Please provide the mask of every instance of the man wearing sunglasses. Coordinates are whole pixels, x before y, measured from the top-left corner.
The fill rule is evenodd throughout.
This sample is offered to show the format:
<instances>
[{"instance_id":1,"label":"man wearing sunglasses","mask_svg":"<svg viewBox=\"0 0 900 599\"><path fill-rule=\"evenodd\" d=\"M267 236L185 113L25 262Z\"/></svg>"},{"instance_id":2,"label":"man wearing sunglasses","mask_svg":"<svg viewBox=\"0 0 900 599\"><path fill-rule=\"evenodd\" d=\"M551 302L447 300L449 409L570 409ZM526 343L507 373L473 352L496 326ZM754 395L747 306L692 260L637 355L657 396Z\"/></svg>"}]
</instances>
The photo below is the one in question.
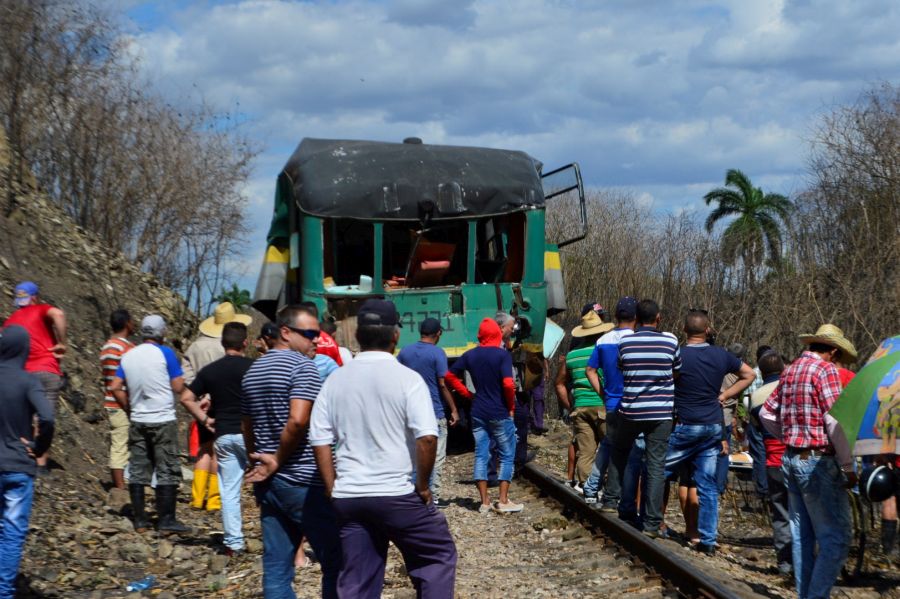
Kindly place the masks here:
<instances>
[{"instance_id":1,"label":"man wearing sunglasses","mask_svg":"<svg viewBox=\"0 0 900 599\"><path fill-rule=\"evenodd\" d=\"M254 491L260 510L264 546L263 565L263 590L265 599L296 598L292 585L294 575L294 557L304 536L310 543L322 567L322 597L336 597L337 574L342 560L337 523L316 465L312 447L308 444L308 426L313 405L322 384L315 364L307 355L314 350L320 334L318 319L310 308L300 305L282 308L277 317L278 336L272 348L252 365L243 378L242 428L252 467L245 479L254 484Z\"/></svg>"}]
</instances>

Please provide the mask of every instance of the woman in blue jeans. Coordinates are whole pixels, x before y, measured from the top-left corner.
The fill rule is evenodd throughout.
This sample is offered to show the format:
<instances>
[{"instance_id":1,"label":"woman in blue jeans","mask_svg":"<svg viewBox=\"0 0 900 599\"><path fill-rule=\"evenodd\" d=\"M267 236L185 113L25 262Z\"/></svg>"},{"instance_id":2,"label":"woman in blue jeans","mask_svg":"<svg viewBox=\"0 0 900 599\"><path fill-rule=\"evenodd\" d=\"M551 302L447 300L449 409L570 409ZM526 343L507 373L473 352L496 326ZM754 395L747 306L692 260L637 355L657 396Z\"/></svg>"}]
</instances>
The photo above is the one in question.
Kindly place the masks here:
<instances>
[{"instance_id":1,"label":"woman in blue jeans","mask_svg":"<svg viewBox=\"0 0 900 599\"><path fill-rule=\"evenodd\" d=\"M486 513L492 510L504 513L522 511L523 505L512 502L507 495L513 473L516 436L513 417L515 408L515 390L511 355L503 345L503 335L500 327L494 319L486 318L480 324L478 335L479 345L463 354L451 367L444 380L452 389L464 397L472 401L471 416L475 448L474 476L481 500L479 512ZM499 455L499 501L491 505L488 490L488 467L491 439L496 443ZM469 372L476 390L474 396L461 380L464 372Z\"/></svg>"}]
</instances>

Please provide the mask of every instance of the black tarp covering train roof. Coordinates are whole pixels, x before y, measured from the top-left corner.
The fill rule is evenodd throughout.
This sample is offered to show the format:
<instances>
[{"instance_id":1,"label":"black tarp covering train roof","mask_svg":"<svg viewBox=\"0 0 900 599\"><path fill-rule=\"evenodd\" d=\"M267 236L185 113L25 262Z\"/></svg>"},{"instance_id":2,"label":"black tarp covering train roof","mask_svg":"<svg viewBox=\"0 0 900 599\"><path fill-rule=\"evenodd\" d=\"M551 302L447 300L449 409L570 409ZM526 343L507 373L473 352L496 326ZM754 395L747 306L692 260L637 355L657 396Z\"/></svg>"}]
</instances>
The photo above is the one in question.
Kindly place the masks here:
<instances>
[{"instance_id":1,"label":"black tarp covering train roof","mask_svg":"<svg viewBox=\"0 0 900 599\"><path fill-rule=\"evenodd\" d=\"M480 215L496 215L544 206L544 196L539 172L542 164L524 152L484 148L404 143L304 138L285 166L281 176L301 212L318 217L382 220L420 220L427 211L434 220Z\"/></svg>"}]
</instances>

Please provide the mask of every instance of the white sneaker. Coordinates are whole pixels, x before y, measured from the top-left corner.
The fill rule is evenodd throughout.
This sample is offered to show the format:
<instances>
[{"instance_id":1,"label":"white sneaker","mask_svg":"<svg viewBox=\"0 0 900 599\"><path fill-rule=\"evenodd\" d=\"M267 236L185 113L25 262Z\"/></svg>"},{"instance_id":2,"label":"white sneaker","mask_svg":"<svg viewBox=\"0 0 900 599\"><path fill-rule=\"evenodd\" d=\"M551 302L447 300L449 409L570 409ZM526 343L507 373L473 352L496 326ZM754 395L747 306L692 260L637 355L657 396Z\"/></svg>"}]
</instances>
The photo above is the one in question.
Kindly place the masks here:
<instances>
[{"instance_id":1,"label":"white sneaker","mask_svg":"<svg viewBox=\"0 0 900 599\"><path fill-rule=\"evenodd\" d=\"M502 504L499 502L495 502L493 505L493 511L500 513L516 513L520 512L524 509L524 505L515 503L511 501L506 502L508 503Z\"/></svg>"},{"instance_id":2,"label":"white sneaker","mask_svg":"<svg viewBox=\"0 0 900 599\"><path fill-rule=\"evenodd\" d=\"M481 514L486 514L491 512L492 510L492 506L490 505L481 504L480 506L479 504L478 512Z\"/></svg>"}]
</instances>

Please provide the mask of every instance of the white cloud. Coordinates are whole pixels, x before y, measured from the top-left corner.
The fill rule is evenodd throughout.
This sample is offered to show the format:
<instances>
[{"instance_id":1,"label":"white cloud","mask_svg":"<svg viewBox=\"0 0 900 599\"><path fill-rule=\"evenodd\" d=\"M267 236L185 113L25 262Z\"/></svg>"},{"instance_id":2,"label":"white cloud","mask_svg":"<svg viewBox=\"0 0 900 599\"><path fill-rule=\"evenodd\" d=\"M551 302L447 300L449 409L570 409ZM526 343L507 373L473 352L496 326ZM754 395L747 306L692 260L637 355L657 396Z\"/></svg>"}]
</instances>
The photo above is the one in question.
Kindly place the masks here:
<instances>
[{"instance_id":1,"label":"white cloud","mask_svg":"<svg viewBox=\"0 0 900 599\"><path fill-rule=\"evenodd\" d=\"M139 14L130 45L142 58L145 71L170 95L186 94L196 85L209 100L229 107L236 102L252 117L252 135L268 147L248 188L256 209L270 201L277 172L303 136L395 140L414 135L431 142L525 149L549 166L579 160L587 183L598 186L627 186L660 209L702 208L702 193L723 180L726 168L741 168L758 184L777 186L776 191L796 191L802 180L807 137L816 115L834 104L849 102L876 79L900 80L900 4L892 0L857 2L850 0L740 0L636 3L541 0L428 0L297 2L269 0L193 4L178 13L172 0L160 0L167 13L144 23Z\"/></svg>"}]
</instances>

